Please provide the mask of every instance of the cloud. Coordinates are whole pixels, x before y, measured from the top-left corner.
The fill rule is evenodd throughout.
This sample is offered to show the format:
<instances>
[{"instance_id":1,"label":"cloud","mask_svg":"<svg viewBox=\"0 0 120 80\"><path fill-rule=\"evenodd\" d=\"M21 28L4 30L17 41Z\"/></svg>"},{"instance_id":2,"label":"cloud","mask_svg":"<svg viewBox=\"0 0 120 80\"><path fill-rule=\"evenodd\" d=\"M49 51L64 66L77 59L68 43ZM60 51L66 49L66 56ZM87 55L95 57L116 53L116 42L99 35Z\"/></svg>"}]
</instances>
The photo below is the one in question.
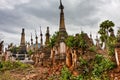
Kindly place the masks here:
<instances>
[{"instance_id":1,"label":"cloud","mask_svg":"<svg viewBox=\"0 0 120 80\"><path fill-rule=\"evenodd\" d=\"M15 7L15 6L27 3L31 0L0 0L0 9L14 9Z\"/></svg>"},{"instance_id":2,"label":"cloud","mask_svg":"<svg viewBox=\"0 0 120 80\"><path fill-rule=\"evenodd\" d=\"M39 33L39 25L40 27L41 25L44 35L46 31L46 27L49 26L50 28L50 33L52 34L59 29L59 18L60 10L58 9L59 5L59 0L0 0L0 32L5 35L5 41L7 42L11 41L10 40L14 42L14 40L16 44L18 44L20 40L16 39L17 35L20 39L21 29L24 28L25 28L26 34L26 40L30 41L30 34L32 31L33 35L36 28L38 35ZM120 1L118 0L62 0L64 7L65 18L66 28L69 34L73 34L78 33L82 30L88 33L93 32L95 37L95 35L99 29L99 24L103 21L107 19L111 20L117 25L115 26L120 26L120 22L119 24L120 19L119 16L120 16L119 12L120 14L119 8L120 10ZM11 38L7 36L8 34L11 35L12 38ZM115 32L116 30L118 28L115 28ZM16 35L16 37L13 36ZM45 38L45 35L44 36Z\"/></svg>"}]
</instances>

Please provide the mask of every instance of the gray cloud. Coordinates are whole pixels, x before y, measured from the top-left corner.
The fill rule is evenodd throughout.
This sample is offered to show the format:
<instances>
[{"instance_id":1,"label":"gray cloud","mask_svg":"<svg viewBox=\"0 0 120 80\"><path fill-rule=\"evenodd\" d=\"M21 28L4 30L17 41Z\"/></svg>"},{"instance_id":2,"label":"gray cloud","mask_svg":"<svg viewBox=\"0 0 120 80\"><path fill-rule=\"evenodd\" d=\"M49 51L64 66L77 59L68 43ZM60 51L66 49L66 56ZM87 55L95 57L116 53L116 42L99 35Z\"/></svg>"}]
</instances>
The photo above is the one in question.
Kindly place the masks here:
<instances>
[{"instance_id":1,"label":"gray cloud","mask_svg":"<svg viewBox=\"0 0 120 80\"><path fill-rule=\"evenodd\" d=\"M26 39L28 40L30 39L30 35L31 31L34 35L34 30L36 29L39 35L39 26L42 26L43 32L44 34L46 31L46 27L49 26L50 26L50 30L51 34L52 34L59 29L59 12L60 12L58 8L59 6L59 0L18 0L20 1L13 0L15 1L9 0L1 0L0 2L1 4L1 1L5 1L2 5L0 4L0 32L5 35L5 34L9 34L13 36L14 34L18 35L18 33L20 38L21 29L24 27L26 30ZM94 32L92 33L97 33L98 28L99 30L99 25L101 21L108 19L112 20L116 25L116 26L120 26L119 19L120 21L120 18L117 16L120 16L120 11L118 11L120 7L120 1L118 0L63 0L63 4L65 8L64 10L65 14L65 20L66 26L68 33L73 34L77 33L75 32L80 32L81 30L82 29L89 33L92 31ZM17 40L20 41L14 37L12 39L16 40L15 43L17 43ZM8 41L7 35L6 37L6 41Z\"/></svg>"},{"instance_id":2,"label":"gray cloud","mask_svg":"<svg viewBox=\"0 0 120 80\"><path fill-rule=\"evenodd\" d=\"M14 0L0 0L0 9L15 9L15 6L18 5L24 4L29 2L31 0L16 0L18 1Z\"/></svg>"}]
</instances>

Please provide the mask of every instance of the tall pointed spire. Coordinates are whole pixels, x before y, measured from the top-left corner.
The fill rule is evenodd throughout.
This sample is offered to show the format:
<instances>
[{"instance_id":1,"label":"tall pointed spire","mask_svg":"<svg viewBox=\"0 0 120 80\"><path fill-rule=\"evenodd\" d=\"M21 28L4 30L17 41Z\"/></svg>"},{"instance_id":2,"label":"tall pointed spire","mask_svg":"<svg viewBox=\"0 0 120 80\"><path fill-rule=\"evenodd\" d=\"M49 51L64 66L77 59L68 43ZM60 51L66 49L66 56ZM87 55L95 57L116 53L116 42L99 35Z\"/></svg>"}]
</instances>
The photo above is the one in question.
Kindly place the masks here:
<instances>
[{"instance_id":1,"label":"tall pointed spire","mask_svg":"<svg viewBox=\"0 0 120 80\"><path fill-rule=\"evenodd\" d=\"M43 40L42 36L43 36L41 28L41 25L40 28L40 42L42 47L43 45Z\"/></svg>"},{"instance_id":2,"label":"tall pointed spire","mask_svg":"<svg viewBox=\"0 0 120 80\"><path fill-rule=\"evenodd\" d=\"M49 43L50 34L49 33L49 27L47 27L46 34L46 38L45 45L47 46Z\"/></svg>"},{"instance_id":3,"label":"tall pointed spire","mask_svg":"<svg viewBox=\"0 0 120 80\"><path fill-rule=\"evenodd\" d=\"M90 31L90 37L92 40L92 33Z\"/></svg>"},{"instance_id":4,"label":"tall pointed spire","mask_svg":"<svg viewBox=\"0 0 120 80\"><path fill-rule=\"evenodd\" d=\"M22 28L21 38L21 42L20 45L23 46L25 45L25 35L24 28Z\"/></svg>"},{"instance_id":5,"label":"tall pointed spire","mask_svg":"<svg viewBox=\"0 0 120 80\"><path fill-rule=\"evenodd\" d=\"M63 8L64 10L64 7L61 0L60 1L60 7L59 5L60 13L60 17L59 30L59 41L57 42L62 42L60 41L64 42L65 40L66 37L67 39L67 34L65 26L64 13Z\"/></svg>"},{"instance_id":6,"label":"tall pointed spire","mask_svg":"<svg viewBox=\"0 0 120 80\"><path fill-rule=\"evenodd\" d=\"M64 7L61 0L60 1L60 7L59 5L60 13L60 17L59 30L57 41L56 46L59 47L58 52L61 54L59 55L60 59L61 59L65 58L65 54L64 54L66 50L66 47L65 40L67 37L68 36L66 30L65 25L64 14L64 10L63 12Z\"/></svg>"},{"instance_id":7,"label":"tall pointed spire","mask_svg":"<svg viewBox=\"0 0 120 80\"><path fill-rule=\"evenodd\" d=\"M25 30L26 29L22 28L21 38L20 49L19 53L22 54L26 54L26 49L25 36Z\"/></svg>"},{"instance_id":8,"label":"tall pointed spire","mask_svg":"<svg viewBox=\"0 0 120 80\"><path fill-rule=\"evenodd\" d=\"M60 4L59 9L64 9L64 6L62 5L62 1L60 0Z\"/></svg>"},{"instance_id":9,"label":"tall pointed spire","mask_svg":"<svg viewBox=\"0 0 120 80\"><path fill-rule=\"evenodd\" d=\"M38 48L38 39L36 29L35 32L35 37L36 35L35 39L36 37L36 42L35 49L37 52Z\"/></svg>"},{"instance_id":10,"label":"tall pointed spire","mask_svg":"<svg viewBox=\"0 0 120 80\"><path fill-rule=\"evenodd\" d=\"M33 45L33 41L32 34L31 32L31 45Z\"/></svg>"},{"instance_id":11,"label":"tall pointed spire","mask_svg":"<svg viewBox=\"0 0 120 80\"><path fill-rule=\"evenodd\" d=\"M64 14L64 10L63 12L64 7L61 0L60 1L60 7L59 5L60 13L60 21L59 30L62 31L66 31L65 27Z\"/></svg>"}]
</instances>

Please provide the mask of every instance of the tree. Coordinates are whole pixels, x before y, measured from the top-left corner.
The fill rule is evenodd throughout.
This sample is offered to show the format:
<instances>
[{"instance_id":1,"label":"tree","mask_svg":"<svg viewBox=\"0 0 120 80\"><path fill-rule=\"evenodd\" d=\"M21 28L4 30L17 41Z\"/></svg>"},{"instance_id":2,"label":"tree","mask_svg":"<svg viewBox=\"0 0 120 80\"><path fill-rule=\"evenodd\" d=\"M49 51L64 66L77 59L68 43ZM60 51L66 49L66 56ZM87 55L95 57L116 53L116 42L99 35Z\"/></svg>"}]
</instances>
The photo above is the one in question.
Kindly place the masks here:
<instances>
[{"instance_id":1,"label":"tree","mask_svg":"<svg viewBox=\"0 0 120 80\"><path fill-rule=\"evenodd\" d=\"M19 47L14 46L9 50L13 53L17 53L19 51Z\"/></svg>"},{"instance_id":2,"label":"tree","mask_svg":"<svg viewBox=\"0 0 120 80\"><path fill-rule=\"evenodd\" d=\"M55 32L51 38L50 39L49 45L52 49L54 45L55 47L55 43L56 43L59 32Z\"/></svg>"},{"instance_id":3,"label":"tree","mask_svg":"<svg viewBox=\"0 0 120 80\"><path fill-rule=\"evenodd\" d=\"M32 55L33 53L32 49L31 51L30 49L28 52L29 55Z\"/></svg>"},{"instance_id":4,"label":"tree","mask_svg":"<svg viewBox=\"0 0 120 80\"><path fill-rule=\"evenodd\" d=\"M108 35L110 28L111 30L113 26L114 28L114 23L112 21L106 20L100 24L100 29L102 29L105 33L104 34Z\"/></svg>"},{"instance_id":5,"label":"tree","mask_svg":"<svg viewBox=\"0 0 120 80\"><path fill-rule=\"evenodd\" d=\"M106 43L108 38L111 31L112 29L113 31L114 23L112 21L107 20L103 21L100 25L100 30L97 32L100 34L100 38L103 46L103 43L105 43L105 47L106 47Z\"/></svg>"},{"instance_id":6,"label":"tree","mask_svg":"<svg viewBox=\"0 0 120 80\"><path fill-rule=\"evenodd\" d=\"M65 42L66 42L66 45L70 48L72 48L74 45L74 40L75 42L74 36L68 36L68 37Z\"/></svg>"}]
</instances>

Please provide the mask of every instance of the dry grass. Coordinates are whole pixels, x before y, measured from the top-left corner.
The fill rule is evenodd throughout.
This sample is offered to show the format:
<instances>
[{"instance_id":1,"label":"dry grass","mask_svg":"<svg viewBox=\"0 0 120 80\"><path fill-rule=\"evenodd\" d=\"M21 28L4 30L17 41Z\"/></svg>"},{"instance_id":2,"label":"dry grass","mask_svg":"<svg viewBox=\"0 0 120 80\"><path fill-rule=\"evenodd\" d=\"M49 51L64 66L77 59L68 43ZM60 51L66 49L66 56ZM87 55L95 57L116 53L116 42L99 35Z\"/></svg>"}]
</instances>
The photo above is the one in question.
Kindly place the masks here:
<instances>
[{"instance_id":1,"label":"dry grass","mask_svg":"<svg viewBox=\"0 0 120 80\"><path fill-rule=\"evenodd\" d=\"M11 75L10 71L5 71L4 73L0 73L0 80L20 80L15 77L11 76Z\"/></svg>"}]
</instances>

